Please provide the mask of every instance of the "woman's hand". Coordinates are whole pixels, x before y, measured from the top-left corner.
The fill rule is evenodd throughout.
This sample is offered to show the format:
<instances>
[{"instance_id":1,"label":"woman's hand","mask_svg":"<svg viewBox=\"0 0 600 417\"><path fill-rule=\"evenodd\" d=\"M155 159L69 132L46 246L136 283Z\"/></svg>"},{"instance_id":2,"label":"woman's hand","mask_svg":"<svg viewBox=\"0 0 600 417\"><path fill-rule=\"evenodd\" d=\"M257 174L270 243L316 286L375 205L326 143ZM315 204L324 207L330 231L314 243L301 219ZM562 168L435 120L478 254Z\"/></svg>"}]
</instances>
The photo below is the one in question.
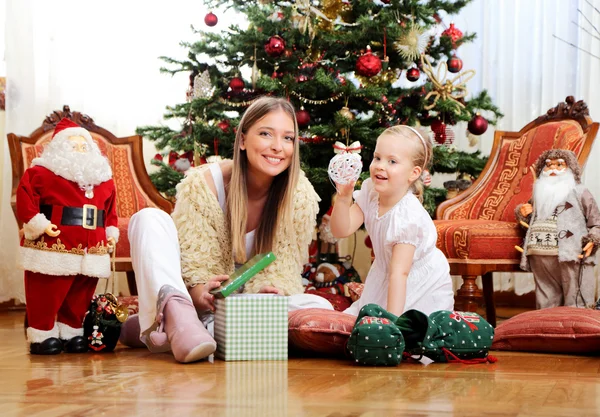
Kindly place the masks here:
<instances>
[{"instance_id":1,"label":"woman's hand","mask_svg":"<svg viewBox=\"0 0 600 417\"><path fill-rule=\"evenodd\" d=\"M271 294L284 295L283 291L273 286L265 286L260 289L259 293L267 294Z\"/></svg>"},{"instance_id":2,"label":"woman's hand","mask_svg":"<svg viewBox=\"0 0 600 417\"><path fill-rule=\"evenodd\" d=\"M229 275L219 275L212 278L204 284L200 284L194 287L190 291L194 306L200 311L210 311L214 312L215 308L214 303L214 295L210 294L210 291L219 287L223 281L229 279Z\"/></svg>"}]
</instances>

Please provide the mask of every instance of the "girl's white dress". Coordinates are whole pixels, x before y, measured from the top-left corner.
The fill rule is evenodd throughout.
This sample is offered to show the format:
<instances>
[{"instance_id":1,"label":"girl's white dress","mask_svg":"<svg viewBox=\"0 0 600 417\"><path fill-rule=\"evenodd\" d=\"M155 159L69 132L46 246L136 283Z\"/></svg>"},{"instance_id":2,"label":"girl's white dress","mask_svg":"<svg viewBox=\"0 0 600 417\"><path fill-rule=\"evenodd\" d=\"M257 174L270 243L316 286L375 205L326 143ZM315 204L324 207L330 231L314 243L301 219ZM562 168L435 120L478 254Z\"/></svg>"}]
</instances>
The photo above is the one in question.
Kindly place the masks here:
<instances>
[{"instance_id":1,"label":"girl's white dress","mask_svg":"<svg viewBox=\"0 0 600 417\"><path fill-rule=\"evenodd\" d=\"M375 259L369 271L361 298L343 312L356 315L365 304L375 303L387 309L388 285L388 271L394 245L402 243L414 245L416 249L407 282L405 310L416 309L428 315L438 310L454 310L454 297L448 262L442 252L436 247L437 231L429 215L417 198L409 191L395 206L382 216L378 216L379 206L379 197L373 186L371 179L366 179L360 190L354 192L354 199L364 213L364 222L373 246Z\"/></svg>"}]
</instances>

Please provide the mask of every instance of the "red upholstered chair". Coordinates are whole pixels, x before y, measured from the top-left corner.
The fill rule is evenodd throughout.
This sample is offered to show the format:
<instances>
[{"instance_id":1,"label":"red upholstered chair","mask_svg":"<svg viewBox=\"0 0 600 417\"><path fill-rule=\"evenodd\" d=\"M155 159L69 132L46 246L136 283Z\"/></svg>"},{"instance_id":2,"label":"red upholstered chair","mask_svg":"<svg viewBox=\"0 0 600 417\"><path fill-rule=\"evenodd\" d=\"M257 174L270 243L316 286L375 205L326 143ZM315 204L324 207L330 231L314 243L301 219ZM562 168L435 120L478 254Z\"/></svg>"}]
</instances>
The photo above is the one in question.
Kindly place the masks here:
<instances>
[{"instance_id":1,"label":"red upholstered chair","mask_svg":"<svg viewBox=\"0 0 600 417\"><path fill-rule=\"evenodd\" d=\"M442 250L448 259L452 275L462 275L463 283L457 294L457 307L467 311L475 311L484 297L487 319L494 326L496 321L493 289L492 272L519 272L520 253L513 247L523 244L524 232L517 223L514 212L516 206L529 200L532 194L533 178L529 168L544 150L555 148L574 150L581 165L585 164L598 130L598 123L592 123L586 104L582 101L575 102L572 96L565 101L530 123L518 132L496 131L492 150L488 161L480 176L471 187L456 197L442 203L438 208L435 224L438 234L437 246ZM475 279L482 275L483 292L478 288Z\"/></svg>"},{"instance_id":2,"label":"red upholstered chair","mask_svg":"<svg viewBox=\"0 0 600 417\"><path fill-rule=\"evenodd\" d=\"M9 147L12 163L12 172L13 176L11 204L16 215L16 191L20 180L26 168L30 166L32 160L41 154L45 144L50 141L56 124L64 117L68 118L88 130L97 142L102 153L106 155L112 168L117 194L118 227L120 231L120 239L117 245L116 262L116 270L126 272L130 291L133 295L137 293L130 254L130 245L127 232L130 217L139 210L146 207L157 207L169 213L173 210L173 203L161 196L152 183L147 173L143 160L142 137L137 135L123 138L118 138L108 131L96 125L89 116L76 112L71 112L68 106L64 106L63 111L55 111L44 119L41 127L37 129L29 136L18 136L14 134L8 134ZM19 221L19 229L23 225Z\"/></svg>"}]
</instances>

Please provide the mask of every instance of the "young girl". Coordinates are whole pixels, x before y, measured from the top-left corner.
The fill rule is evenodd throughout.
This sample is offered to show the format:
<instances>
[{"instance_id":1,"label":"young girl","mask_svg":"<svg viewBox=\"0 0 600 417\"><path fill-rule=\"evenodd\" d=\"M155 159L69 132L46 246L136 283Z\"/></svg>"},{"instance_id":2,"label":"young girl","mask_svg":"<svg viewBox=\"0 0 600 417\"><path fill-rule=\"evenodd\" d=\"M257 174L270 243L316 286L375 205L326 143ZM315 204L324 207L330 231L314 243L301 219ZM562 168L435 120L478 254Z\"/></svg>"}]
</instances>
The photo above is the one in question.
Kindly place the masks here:
<instances>
[{"instance_id":1,"label":"young girl","mask_svg":"<svg viewBox=\"0 0 600 417\"><path fill-rule=\"evenodd\" d=\"M335 237L347 237L356 231L364 222L372 242L375 259L367 277L362 297L344 312L355 316L363 306L370 303L376 303L395 315L399 315L410 309L416 309L428 315L437 310L453 310L454 298L448 262L441 251L436 248L437 233L433 222L421 203L423 186L420 176L432 158L432 144L414 128L402 125L389 128L381 134L377 141L373 160L370 166L370 178L364 181L360 190L354 193L355 204L351 204L354 184L337 185L338 194L331 218L331 230Z\"/></svg>"},{"instance_id":2,"label":"young girl","mask_svg":"<svg viewBox=\"0 0 600 417\"><path fill-rule=\"evenodd\" d=\"M233 272L235 264L240 265L257 253L273 252L277 259L245 285L244 291L250 293L275 293L288 296L290 309L313 307L333 309L323 297L303 293L301 282L302 265L308 261L308 249L316 222L319 197L300 169L297 125L293 106L285 99L264 97L254 102L245 112L238 127L234 147L233 159L188 170L184 179L177 187L177 202L171 218L161 210L148 208L140 211L131 218L128 230L133 264L139 296L139 315L130 317L122 327L121 342L132 347L140 346L140 340L153 352L171 351L177 361L184 363L197 361L213 353L217 347L212 334L214 298L209 291L217 287Z\"/></svg>"}]
</instances>

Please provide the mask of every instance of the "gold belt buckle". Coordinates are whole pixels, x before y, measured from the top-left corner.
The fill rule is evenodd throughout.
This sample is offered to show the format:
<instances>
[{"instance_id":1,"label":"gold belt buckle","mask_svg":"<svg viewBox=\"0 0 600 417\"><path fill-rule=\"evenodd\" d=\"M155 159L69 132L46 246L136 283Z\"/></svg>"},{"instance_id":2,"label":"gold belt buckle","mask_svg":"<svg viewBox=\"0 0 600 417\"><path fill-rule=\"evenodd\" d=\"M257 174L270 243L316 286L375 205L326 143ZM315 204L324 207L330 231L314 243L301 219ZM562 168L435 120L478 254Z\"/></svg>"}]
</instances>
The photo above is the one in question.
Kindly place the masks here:
<instances>
[{"instance_id":1,"label":"gold belt buckle","mask_svg":"<svg viewBox=\"0 0 600 417\"><path fill-rule=\"evenodd\" d=\"M82 227L85 229L91 230L95 230L97 227L97 207L93 205L88 204L84 204L83 206ZM87 216L88 210L93 210L93 224L88 226L87 221Z\"/></svg>"}]
</instances>

